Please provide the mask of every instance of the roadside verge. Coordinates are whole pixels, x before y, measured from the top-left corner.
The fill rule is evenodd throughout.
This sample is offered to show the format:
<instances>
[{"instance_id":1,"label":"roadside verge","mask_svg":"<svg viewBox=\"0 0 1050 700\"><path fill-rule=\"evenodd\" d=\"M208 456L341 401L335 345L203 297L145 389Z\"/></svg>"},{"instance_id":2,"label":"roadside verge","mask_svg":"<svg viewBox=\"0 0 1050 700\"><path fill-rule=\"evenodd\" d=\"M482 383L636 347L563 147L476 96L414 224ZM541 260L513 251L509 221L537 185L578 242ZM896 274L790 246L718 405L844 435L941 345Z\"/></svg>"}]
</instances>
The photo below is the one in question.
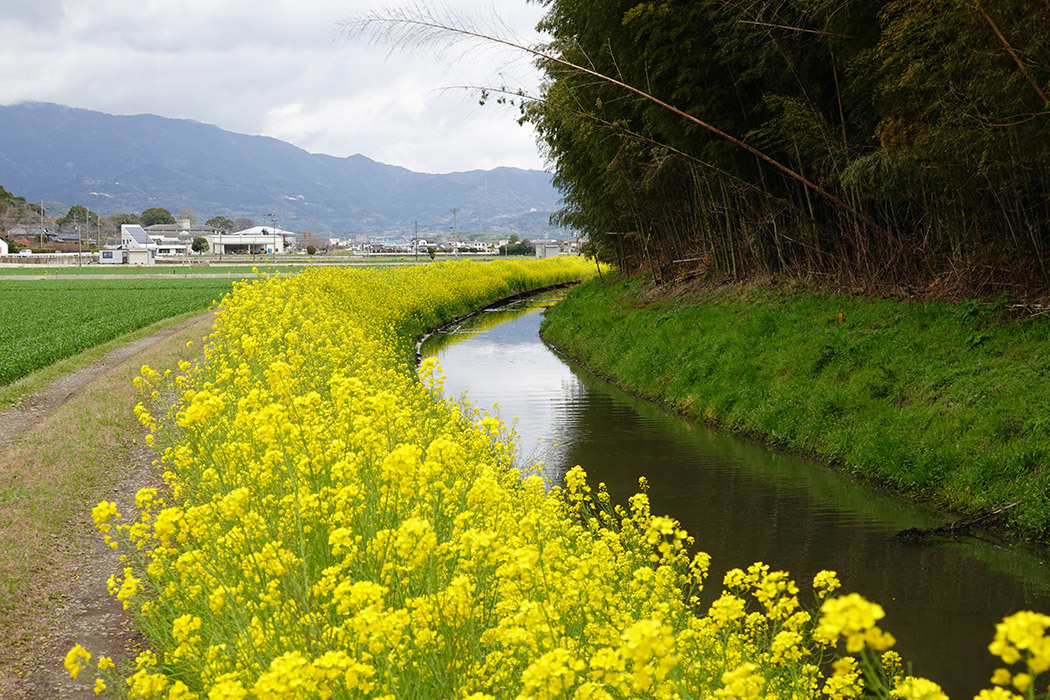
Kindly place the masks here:
<instances>
[{"instance_id":1,"label":"roadside verge","mask_svg":"<svg viewBox=\"0 0 1050 700\"><path fill-rule=\"evenodd\" d=\"M0 698L95 698L91 685L71 681L61 662L74 641L89 640L115 658L125 658L137 640L119 603L106 593L106 582L119 565L117 554L106 547L91 522L91 508L103 498L131 503L137 490L153 480L151 452L142 446L142 429L131 409L141 398L131 384L143 363L162 371L200 354L200 340L211 330L212 312L172 318L67 360L19 382L20 402L0 415Z\"/></svg>"}]
</instances>

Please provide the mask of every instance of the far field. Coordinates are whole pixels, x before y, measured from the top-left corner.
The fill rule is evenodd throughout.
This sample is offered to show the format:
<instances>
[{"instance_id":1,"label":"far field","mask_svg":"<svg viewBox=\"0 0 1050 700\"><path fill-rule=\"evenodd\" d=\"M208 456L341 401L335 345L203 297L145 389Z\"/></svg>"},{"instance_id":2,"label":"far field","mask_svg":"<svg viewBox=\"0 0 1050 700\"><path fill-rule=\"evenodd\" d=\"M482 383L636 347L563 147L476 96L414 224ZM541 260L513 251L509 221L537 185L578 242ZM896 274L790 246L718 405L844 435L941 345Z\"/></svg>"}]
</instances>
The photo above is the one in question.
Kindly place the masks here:
<instances>
[{"instance_id":1,"label":"far field","mask_svg":"<svg viewBox=\"0 0 1050 700\"><path fill-rule=\"evenodd\" d=\"M241 276L253 274L253 270L265 274L276 273L289 274L312 268L337 266L360 267L375 267L416 263L421 264L432 262L428 255L405 255L346 256L326 256L285 261L280 264L266 262L272 258L232 262L195 260L191 263L179 264L161 264L148 266L106 265L91 264L82 266L70 265L55 266L41 265L29 265L13 267L0 267L0 278L7 276L109 276L153 276L218 275ZM495 256L464 255L459 258L446 254L440 254L435 261L449 261L459 259L486 261L500 259ZM529 259L529 256L513 256L513 259Z\"/></svg>"},{"instance_id":2,"label":"far field","mask_svg":"<svg viewBox=\"0 0 1050 700\"><path fill-rule=\"evenodd\" d=\"M0 280L0 387L65 358L167 318L194 311L204 311L232 288L235 278L118 279L57 279L42 281Z\"/></svg>"}]
</instances>

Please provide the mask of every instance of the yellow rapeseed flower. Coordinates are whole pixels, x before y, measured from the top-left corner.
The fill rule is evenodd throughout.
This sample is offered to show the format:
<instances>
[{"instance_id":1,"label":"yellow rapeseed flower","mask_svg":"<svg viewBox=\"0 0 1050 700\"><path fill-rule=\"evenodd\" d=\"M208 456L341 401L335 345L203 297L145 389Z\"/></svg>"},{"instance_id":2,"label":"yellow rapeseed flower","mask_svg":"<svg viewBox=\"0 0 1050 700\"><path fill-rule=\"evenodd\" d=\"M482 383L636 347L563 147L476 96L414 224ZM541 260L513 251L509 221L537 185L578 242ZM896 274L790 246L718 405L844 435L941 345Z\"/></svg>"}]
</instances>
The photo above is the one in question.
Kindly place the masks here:
<instances>
[{"instance_id":1,"label":"yellow rapeseed flower","mask_svg":"<svg viewBox=\"0 0 1050 700\"><path fill-rule=\"evenodd\" d=\"M1036 675L1050 669L1050 638L1045 634L1050 626L1050 616L1030 611L1021 611L1005 618L1002 622L997 624L993 641L989 646L989 651L1003 660L1006 664L1013 664L1025 657L1029 670Z\"/></svg>"},{"instance_id":2,"label":"yellow rapeseed flower","mask_svg":"<svg viewBox=\"0 0 1050 700\"><path fill-rule=\"evenodd\" d=\"M890 696L904 700L950 700L938 684L927 679L919 677L907 676L891 690Z\"/></svg>"},{"instance_id":3,"label":"yellow rapeseed flower","mask_svg":"<svg viewBox=\"0 0 1050 700\"><path fill-rule=\"evenodd\" d=\"M64 661L64 667L70 675L72 679L76 679L81 671L90 660L91 654L84 649L80 644L75 644L66 655Z\"/></svg>"},{"instance_id":4,"label":"yellow rapeseed flower","mask_svg":"<svg viewBox=\"0 0 1050 700\"><path fill-rule=\"evenodd\" d=\"M884 611L855 594L830 598L840 587L834 572L821 571L812 582L821 610L805 607L790 576L760 563L730 571L704 610L700 593L712 563L674 519L652 512L645 479L627 502L615 504L603 484L593 491L581 466L568 471L561 486L546 482L538 468L515 468L513 435L500 420L443 394L444 379L436 359L412 368L417 337L460 314L526 289L579 279L594 272L593 262L563 257L551 260L442 263L377 270L322 269L239 282L217 307L215 326L197 360L170 374L144 367L135 382L144 396L134 411L157 451L165 486L140 490L133 512L123 517L111 501L98 504L91 517L107 539L128 554L107 587L138 619L149 644L124 682L130 697L225 700L248 698L553 698L597 700L632 697L853 698L865 692L861 668L852 656L835 660L839 640L901 697L938 697L931 687L904 677L901 657L869 653L889 648L893 638L876 626ZM1044 618L1029 613L1004 620L991 649L1005 661L1027 665L984 697L1013 697L1006 684L1030 694L1047 663ZM90 666L89 652L74 646L65 663L73 675ZM96 667L113 686L112 662L100 658Z\"/></svg>"}]
</instances>

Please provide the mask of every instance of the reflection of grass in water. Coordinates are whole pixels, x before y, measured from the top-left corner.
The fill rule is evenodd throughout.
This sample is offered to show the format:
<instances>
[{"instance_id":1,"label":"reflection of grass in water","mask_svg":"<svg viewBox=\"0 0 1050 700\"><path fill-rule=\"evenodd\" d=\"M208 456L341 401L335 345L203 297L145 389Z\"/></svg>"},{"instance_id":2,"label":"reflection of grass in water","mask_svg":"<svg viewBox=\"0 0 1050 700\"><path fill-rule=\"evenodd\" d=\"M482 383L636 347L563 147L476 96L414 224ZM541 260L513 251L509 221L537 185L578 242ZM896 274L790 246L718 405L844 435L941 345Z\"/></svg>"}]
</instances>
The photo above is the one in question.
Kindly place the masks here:
<instances>
[{"instance_id":1,"label":"reflection of grass in water","mask_svg":"<svg viewBox=\"0 0 1050 700\"><path fill-rule=\"evenodd\" d=\"M698 451L724 455L736 471L757 482L797 484L816 502L828 508L854 514L868 526L886 531L888 536L907 527L933 527L948 523L953 516L936 512L927 506L909 501L902 496L861 483L822 464L786 453L778 453L743 436L730 436L672 413L657 405L626 393L570 361L568 365L580 381L591 393L608 395L615 403L629 406L631 410L645 417L651 429L664 428L659 432L668 442L679 441ZM1024 582L1034 595L1050 594L1050 568L1044 566L1048 552L1016 543L1008 547L974 538L939 538L926 545L953 549L993 570ZM563 468L574 466L567 462Z\"/></svg>"},{"instance_id":2,"label":"reflection of grass in water","mask_svg":"<svg viewBox=\"0 0 1050 700\"><path fill-rule=\"evenodd\" d=\"M553 293L546 293L532 297L515 300L504 305L483 310L455 322L427 338L421 349L424 355L434 355L447 348L495 328L500 325L541 309L549 308L564 298L564 291L560 291Z\"/></svg>"},{"instance_id":3,"label":"reflection of grass in water","mask_svg":"<svg viewBox=\"0 0 1050 700\"><path fill-rule=\"evenodd\" d=\"M700 420L763 438L780 447L816 455L865 480L886 485L923 502L944 504L965 515L983 514L1019 500L1021 505L1003 513L996 522L1027 537L1050 542L1050 434L1044 397L1050 392L1050 376L1044 363L1050 348L1050 318L1010 319L1004 302L952 304L829 294L816 291L727 288L689 295L653 297L639 281L579 285L545 317L544 338L622 387Z\"/></svg>"},{"instance_id":4,"label":"reflection of grass in water","mask_svg":"<svg viewBox=\"0 0 1050 700\"><path fill-rule=\"evenodd\" d=\"M482 311L456 322L427 338L422 347L423 355L434 355L447 348L469 339L494 328L505 322L513 320L534 310L526 307L516 308L500 307L496 309Z\"/></svg>"},{"instance_id":5,"label":"reflection of grass in water","mask_svg":"<svg viewBox=\"0 0 1050 700\"><path fill-rule=\"evenodd\" d=\"M1047 552L1031 549L1021 543L1006 547L979 539L958 539L953 541L949 540L940 545L961 551L967 556L980 561L990 569L1008 575L1025 582L1027 593L1042 596L1050 594L1050 570L1045 566Z\"/></svg>"}]
</instances>

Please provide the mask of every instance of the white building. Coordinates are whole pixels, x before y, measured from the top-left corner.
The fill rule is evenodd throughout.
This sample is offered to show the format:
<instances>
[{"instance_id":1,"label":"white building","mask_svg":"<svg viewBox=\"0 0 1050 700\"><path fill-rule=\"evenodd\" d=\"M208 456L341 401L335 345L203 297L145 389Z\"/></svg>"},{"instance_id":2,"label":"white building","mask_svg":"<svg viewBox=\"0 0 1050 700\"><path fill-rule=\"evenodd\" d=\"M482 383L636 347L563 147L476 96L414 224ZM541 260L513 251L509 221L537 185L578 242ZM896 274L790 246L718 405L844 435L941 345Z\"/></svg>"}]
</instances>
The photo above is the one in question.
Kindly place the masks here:
<instances>
[{"instance_id":1,"label":"white building","mask_svg":"<svg viewBox=\"0 0 1050 700\"><path fill-rule=\"evenodd\" d=\"M9 248L8 243L4 240L0 238L0 255L9 255Z\"/></svg>"},{"instance_id":2,"label":"white building","mask_svg":"<svg viewBox=\"0 0 1050 700\"><path fill-rule=\"evenodd\" d=\"M99 252L99 263L104 265L109 264L124 264L126 261L126 252L123 247L117 246L104 246Z\"/></svg>"},{"instance_id":3,"label":"white building","mask_svg":"<svg viewBox=\"0 0 1050 700\"><path fill-rule=\"evenodd\" d=\"M220 232L204 237L208 240L210 251L217 254L283 254L297 239L296 233L272 227L262 226L258 226L240 231L228 233Z\"/></svg>"},{"instance_id":4,"label":"white building","mask_svg":"<svg viewBox=\"0 0 1050 700\"><path fill-rule=\"evenodd\" d=\"M148 234L156 247L156 255L161 256L173 256L178 255L183 256L188 255L191 248L191 244L181 241L178 237L161 236Z\"/></svg>"},{"instance_id":5,"label":"white building","mask_svg":"<svg viewBox=\"0 0 1050 700\"><path fill-rule=\"evenodd\" d=\"M157 245L142 227L136 224L123 224L121 228L121 248L119 252L123 253L121 262L133 265L155 265ZM107 260L102 258L103 254L114 251L101 250L100 255L100 262L116 262L112 258Z\"/></svg>"},{"instance_id":6,"label":"white building","mask_svg":"<svg viewBox=\"0 0 1050 700\"><path fill-rule=\"evenodd\" d=\"M168 256L187 256L191 254L193 241L197 238L208 238L218 232L214 227L193 225L189 220L184 219L175 224L156 224L144 229L156 245L156 254L161 257Z\"/></svg>"},{"instance_id":7,"label":"white building","mask_svg":"<svg viewBox=\"0 0 1050 700\"><path fill-rule=\"evenodd\" d=\"M539 240L534 242L535 250L535 259L554 257L562 254L562 246L560 242L556 240Z\"/></svg>"}]
</instances>

